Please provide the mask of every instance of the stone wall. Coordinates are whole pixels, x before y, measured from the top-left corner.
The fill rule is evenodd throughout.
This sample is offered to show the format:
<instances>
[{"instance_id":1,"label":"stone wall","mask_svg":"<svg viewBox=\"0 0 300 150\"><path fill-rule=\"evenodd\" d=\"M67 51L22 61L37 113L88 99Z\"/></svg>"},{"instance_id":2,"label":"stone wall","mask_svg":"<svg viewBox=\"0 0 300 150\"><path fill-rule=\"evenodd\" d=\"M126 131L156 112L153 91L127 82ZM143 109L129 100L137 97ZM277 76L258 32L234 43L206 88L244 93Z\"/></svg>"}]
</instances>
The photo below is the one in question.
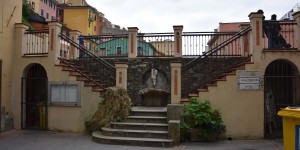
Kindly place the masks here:
<instances>
[{"instance_id":1,"label":"stone wall","mask_svg":"<svg viewBox=\"0 0 300 150\"><path fill-rule=\"evenodd\" d=\"M119 61L124 62L124 61L128 63L128 84L127 91L133 102L133 104L138 106L142 104L142 97L143 96L139 95L139 91L145 88L147 88L144 83L143 78L144 76L148 74L151 69L154 68L158 70L160 72L166 77L167 81L166 89L164 90L170 91L170 87L171 71L170 62L175 61L180 61L179 59L171 58L138 58L136 59L121 59L117 60L115 59L112 61ZM168 103L170 103L170 95L167 99Z\"/></svg>"},{"instance_id":2,"label":"stone wall","mask_svg":"<svg viewBox=\"0 0 300 150\"><path fill-rule=\"evenodd\" d=\"M204 87L205 85L218 77L228 70L233 68L234 66L243 62L248 58L242 57L230 57L226 58L204 58L199 60L193 65L189 68L185 70L182 71L182 96L183 98L187 98L189 93L198 93L197 89Z\"/></svg>"},{"instance_id":3,"label":"stone wall","mask_svg":"<svg viewBox=\"0 0 300 150\"><path fill-rule=\"evenodd\" d=\"M137 59L120 58L104 59L113 65L116 62L127 62L128 66L128 70L127 88L128 94L132 100L133 104L138 106L142 105L142 97L139 93L140 90L147 88L145 84L145 75L147 79L152 68L157 69L159 73L166 77L166 81L167 85L162 89L170 92L171 74L171 70L170 63L176 61L182 62L182 67L188 62L195 58L135 58ZM219 76L225 71L232 68L233 66L242 62L246 58L239 57L231 58L207 58L201 59L194 64L190 67L182 71L182 97L187 97L189 93L195 93L198 88ZM110 78L115 77L112 73L101 69L103 67L97 65L97 63L93 62L85 61L83 66L92 72L94 72L98 79L102 80L106 82L110 81L111 82L109 85L113 85L111 83L115 83L115 79ZM170 96L168 96L167 100L170 104Z\"/></svg>"}]
</instances>

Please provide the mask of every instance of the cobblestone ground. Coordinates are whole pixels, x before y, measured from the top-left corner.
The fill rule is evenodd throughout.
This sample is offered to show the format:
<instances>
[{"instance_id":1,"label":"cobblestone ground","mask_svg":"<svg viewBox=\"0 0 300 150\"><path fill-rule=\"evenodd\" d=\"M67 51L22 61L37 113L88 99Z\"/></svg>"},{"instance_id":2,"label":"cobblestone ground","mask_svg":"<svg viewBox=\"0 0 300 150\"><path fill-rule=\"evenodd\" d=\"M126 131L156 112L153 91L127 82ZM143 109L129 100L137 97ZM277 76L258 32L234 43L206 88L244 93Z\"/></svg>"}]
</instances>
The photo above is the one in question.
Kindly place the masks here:
<instances>
[{"instance_id":1,"label":"cobblestone ground","mask_svg":"<svg viewBox=\"0 0 300 150\"><path fill-rule=\"evenodd\" d=\"M159 148L145 147L133 146L111 145L97 143L91 140L91 136L86 134L72 133L61 133L46 131L15 130L11 130L0 134L0 150L141 150L139 149L146 150L168 150L166 149L175 150L211 150L282 150L283 148L282 140L243 140L221 141L213 143L191 142L184 142L179 146L171 148Z\"/></svg>"}]
</instances>

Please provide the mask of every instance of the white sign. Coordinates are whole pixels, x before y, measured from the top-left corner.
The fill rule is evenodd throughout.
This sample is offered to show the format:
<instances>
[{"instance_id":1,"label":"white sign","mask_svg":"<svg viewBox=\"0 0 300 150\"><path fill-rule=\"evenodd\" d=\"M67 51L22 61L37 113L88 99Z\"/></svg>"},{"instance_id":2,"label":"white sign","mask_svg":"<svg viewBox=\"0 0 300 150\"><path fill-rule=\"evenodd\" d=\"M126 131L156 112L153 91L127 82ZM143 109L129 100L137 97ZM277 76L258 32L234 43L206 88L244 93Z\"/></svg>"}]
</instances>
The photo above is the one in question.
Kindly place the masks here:
<instances>
[{"instance_id":1,"label":"white sign","mask_svg":"<svg viewBox=\"0 0 300 150\"><path fill-rule=\"evenodd\" d=\"M240 77L239 79L239 83L242 84L248 84L246 83L251 84L259 84L261 82L260 78L244 78Z\"/></svg>"},{"instance_id":2,"label":"white sign","mask_svg":"<svg viewBox=\"0 0 300 150\"><path fill-rule=\"evenodd\" d=\"M239 87L240 90L259 90L260 88L260 84L240 84Z\"/></svg>"},{"instance_id":3,"label":"white sign","mask_svg":"<svg viewBox=\"0 0 300 150\"><path fill-rule=\"evenodd\" d=\"M237 82L238 82L238 89L241 90L260 90L263 84L262 75L260 72L256 71L240 71L239 74Z\"/></svg>"}]
</instances>

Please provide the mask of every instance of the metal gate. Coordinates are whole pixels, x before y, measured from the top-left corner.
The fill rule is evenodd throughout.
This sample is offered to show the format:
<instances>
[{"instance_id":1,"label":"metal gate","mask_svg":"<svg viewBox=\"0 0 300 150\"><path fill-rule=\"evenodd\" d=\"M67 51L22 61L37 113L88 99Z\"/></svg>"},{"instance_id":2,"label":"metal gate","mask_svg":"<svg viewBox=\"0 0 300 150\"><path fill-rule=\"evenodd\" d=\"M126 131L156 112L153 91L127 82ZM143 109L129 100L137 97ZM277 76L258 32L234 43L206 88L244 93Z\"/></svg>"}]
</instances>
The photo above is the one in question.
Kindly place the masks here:
<instances>
[{"instance_id":1,"label":"metal gate","mask_svg":"<svg viewBox=\"0 0 300 150\"><path fill-rule=\"evenodd\" d=\"M294 65L289 62L285 60L276 60L269 65L266 70L265 75L264 83L265 87L264 89L265 101L265 138L275 138L282 137L282 117L277 116L277 112L282 108L289 106L300 106L300 79L298 69Z\"/></svg>"},{"instance_id":2,"label":"metal gate","mask_svg":"<svg viewBox=\"0 0 300 150\"><path fill-rule=\"evenodd\" d=\"M21 83L22 88L21 113L21 125L22 129L29 129L46 130L47 128L47 90L48 84L47 86L48 81L44 68L39 68L42 67L41 65L35 66L28 70L27 77L22 78L22 85Z\"/></svg>"}]
</instances>

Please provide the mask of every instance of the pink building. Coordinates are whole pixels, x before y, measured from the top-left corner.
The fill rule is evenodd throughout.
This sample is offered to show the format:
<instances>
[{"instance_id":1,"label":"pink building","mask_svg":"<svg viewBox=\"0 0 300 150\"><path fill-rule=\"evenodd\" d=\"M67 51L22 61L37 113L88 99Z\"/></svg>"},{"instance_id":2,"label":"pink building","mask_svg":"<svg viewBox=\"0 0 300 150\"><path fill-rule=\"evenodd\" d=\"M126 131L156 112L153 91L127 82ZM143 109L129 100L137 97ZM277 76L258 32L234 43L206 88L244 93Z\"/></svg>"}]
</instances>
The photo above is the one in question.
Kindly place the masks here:
<instances>
[{"instance_id":1,"label":"pink building","mask_svg":"<svg viewBox=\"0 0 300 150\"><path fill-rule=\"evenodd\" d=\"M39 4L39 14L45 18L47 22L48 21L51 21L56 20L57 8L58 2L55 0L41 0Z\"/></svg>"}]
</instances>

